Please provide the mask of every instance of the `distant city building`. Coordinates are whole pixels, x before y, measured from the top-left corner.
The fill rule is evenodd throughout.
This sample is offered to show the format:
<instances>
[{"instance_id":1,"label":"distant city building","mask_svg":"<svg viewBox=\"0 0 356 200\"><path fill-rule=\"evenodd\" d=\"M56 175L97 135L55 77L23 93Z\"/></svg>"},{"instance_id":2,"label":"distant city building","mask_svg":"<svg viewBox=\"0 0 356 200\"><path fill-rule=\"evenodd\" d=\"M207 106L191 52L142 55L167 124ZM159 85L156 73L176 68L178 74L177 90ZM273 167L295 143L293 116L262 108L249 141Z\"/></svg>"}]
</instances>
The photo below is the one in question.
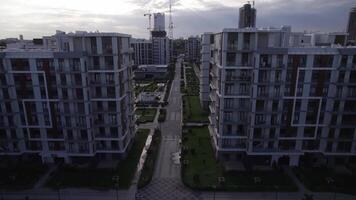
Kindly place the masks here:
<instances>
[{"instance_id":1,"label":"distant city building","mask_svg":"<svg viewBox=\"0 0 356 200\"><path fill-rule=\"evenodd\" d=\"M166 37L152 37L152 56L153 64L165 65L170 63L171 59L172 47L171 41L168 37L164 36Z\"/></svg>"},{"instance_id":2,"label":"distant city building","mask_svg":"<svg viewBox=\"0 0 356 200\"><path fill-rule=\"evenodd\" d=\"M256 12L257 12L255 8L249 2L239 9L239 28L252 28L256 27ZM253 3L254 5L254 2Z\"/></svg>"},{"instance_id":3,"label":"distant city building","mask_svg":"<svg viewBox=\"0 0 356 200\"><path fill-rule=\"evenodd\" d=\"M356 85L356 47L345 47L347 33L292 33L290 27L285 26L279 29L274 28L262 29L251 28L235 29L225 29L219 33L213 34L213 40L210 46L210 34L203 34L201 89L202 102L206 102L207 91L206 86L210 85L209 103L210 117L210 124L209 129L217 157L223 161L240 161L244 163L261 164L285 163L294 166L298 165L301 158L306 155L311 156L315 162L326 164L343 163L356 156Z\"/></svg>"},{"instance_id":4,"label":"distant city building","mask_svg":"<svg viewBox=\"0 0 356 200\"><path fill-rule=\"evenodd\" d=\"M164 65L171 63L171 56L173 52L172 47L172 42L167 36L165 29L165 17L164 13L154 13L154 27L151 33L151 39L149 40L136 39L132 40L131 44L134 50L133 58L135 65L153 64Z\"/></svg>"},{"instance_id":5,"label":"distant city building","mask_svg":"<svg viewBox=\"0 0 356 200\"><path fill-rule=\"evenodd\" d=\"M199 37L190 37L186 40L185 41L185 58L190 62L195 63L200 62L200 58L201 44L201 38Z\"/></svg>"},{"instance_id":6,"label":"distant city building","mask_svg":"<svg viewBox=\"0 0 356 200\"><path fill-rule=\"evenodd\" d=\"M140 65L135 71L135 79L139 80L142 79L151 79L149 80L156 79L163 79L167 78L168 69L168 65Z\"/></svg>"},{"instance_id":7,"label":"distant city building","mask_svg":"<svg viewBox=\"0 0 356 200\"><path fill-rule=\"evenodd\" d=\"M356 7L352 8L349 15L349 19L348 24L347 31L349 34L349 41L353 43L354 44L356 44Z\"/></svg>"},{"instance_id":8,"label":"distant city building","mask_svg":"<svg viewBox=\"0 0 356 200\"><path fill-rule=\"evenodd\" d=\"M58 31L56 35L49 37L43 37L42 45L20 45L0 51L0 156L11 156L20 158L38 156L46 163L50 163L60 160L69 163L85 159L121 158L126 155L132 143L132 139L135 135L135 130L133 110L132 78L130 54L130 35L115 33L90 33L86 32L66 33Z\"/></svg>"},{"instance_id":9,"label":"distant city building","mask_svg":"<svg viewBox=\"0 0 356 200\"><path fill-rule=\"evenodd\" d=\"M152 40L140 39L131 39L131 46L133 49L133 57L134 65L136 66L148 64L153 64L152 55L153 57L152 46Z\"/></svg>"},{"instance_id":10,"label":"distant city building","mask_svg":"<svg viewBox=\"0 0 356 200\"><path fill-rule=\"evenodd\" d=\"M175 39L172 41L173 47L173 58L177 58L179 55L184 54L185 54L185 42L184 38L177 38L179 39Z\"/></svg>"},{"instance_id":11,"label":"distant city building","mask_svg":"<svg viewBox=\"0 0 356 200\"><path fill-rule=\"evenodd\" d=\"M155 13L153 14L154 16L154 27L153 31L165 31L165 14L163 13Z\"/></svg>"}]
</instances>

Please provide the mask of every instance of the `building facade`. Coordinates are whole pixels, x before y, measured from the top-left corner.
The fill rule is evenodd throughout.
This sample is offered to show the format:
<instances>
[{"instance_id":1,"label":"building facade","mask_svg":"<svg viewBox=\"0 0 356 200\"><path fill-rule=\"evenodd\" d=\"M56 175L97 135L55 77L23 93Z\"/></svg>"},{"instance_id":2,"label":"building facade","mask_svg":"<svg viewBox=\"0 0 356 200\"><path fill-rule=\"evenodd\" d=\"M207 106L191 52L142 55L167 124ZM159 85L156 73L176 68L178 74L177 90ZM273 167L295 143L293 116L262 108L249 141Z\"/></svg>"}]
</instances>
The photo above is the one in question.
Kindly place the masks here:
<instances>
[{"instance_id":1,"label":"building facade","mask_svg":"<svg viewBox=\"0 0 356 200\"><path fill-rule=\"evenodd\" d=\"M168 71L168 65L141 65L135 70L134 74L135 76L135 80L142 80L146 79L153 80L167 79Z\"/></svg>"},{"instance_id":2,"label":"building facade","mask_svg":"<svg viewBox=\"0 0 356 200\"><path fill-rule=\"evenodd\" d=\"M31 156L40 157L43 162L49 163L59 160L69 163L81 159L120 158L126 154L135 135L135 131L133 111L132 78L130 54L130 35L115 33L95 33L79 32L66 34L59 31L55 36L45 38L43 47L35 49L6 49L0 52L0 156Z\"/></svg>"},{"instance_id":3,"label":"building facade","mask_svg":"<svg viewBox=\"0 0 356 200\"><path fill-rule=\"evenodd\" d=\"M162 37L159 36L155 37L153 35L152 40L152 56L153 64L162 65L166 65L170 63L171 59L172 48L172 44L171 40L167 37L166 36Z\"/></svg>"},{"instance_id":4,"label":"building facade","mask_svg":"<svg viewBox=\"0 0 356 200\"><path fill-rule=\"evenodd\" d=\"M209 130L212 137L212 141L217 157L224 161L239 161L256 164L286 163L293 166L298 165L301 158L306 155L311 155L316 158L315 162L320 162L326 164L343 163L355 158L356 154L356 59L356 47L348 47L340 44L339 40L331 34L324 34L323 41L327 41L327 46L317 46L313 39L308 43L295 37L301 35L292 33L290 27L283 27L279 29L225 29L221 32L213 35L213 41L210 46L211 56L206 56L208 51L208 35L203 35L202 65L205 70L209 62L209 79L205 78L206 71L201 81L210 81L202 86L210 85L209 119L210 123ZM342 40L346 41L346 34Z\"/></svg>"},{"instance_id":5,"label":"building facade","mask_svg":"<svg viewBox=\"0 0 356 200\"><path fill-rule=\"evenodd\" d=\"M353 44L355 45L356 43L356 7L355 7L351 9L349 16L347 31L349 35L349 41Z\"/></svg>"},{"instance_id":6,"label":"building facade","mask_svg":"<svg viewBox=\"0 0 356 200\"><path fill-rule=\"evenodd\" d=\"M131 46L133 49L133 61L135 66L150 64L154 63L153 62L152 57L153 54L152 49L152 42L151 40L141 39L131 39Z\"/></svg>"},{"instance_id":7,"label":"building facade","mask_svg":"<svg viewBox=\"0 0 356 200\"><path fill-rule=\"evenodd\" d=\"M199 81L200 79L200 101L203 108L203 109L208 110L209 101L210 89L209 72L210 68L211 52L211 47L214 41L214 37L213 33L204 33L201 38L201 55Z\"/></svg>"}]
</instances>

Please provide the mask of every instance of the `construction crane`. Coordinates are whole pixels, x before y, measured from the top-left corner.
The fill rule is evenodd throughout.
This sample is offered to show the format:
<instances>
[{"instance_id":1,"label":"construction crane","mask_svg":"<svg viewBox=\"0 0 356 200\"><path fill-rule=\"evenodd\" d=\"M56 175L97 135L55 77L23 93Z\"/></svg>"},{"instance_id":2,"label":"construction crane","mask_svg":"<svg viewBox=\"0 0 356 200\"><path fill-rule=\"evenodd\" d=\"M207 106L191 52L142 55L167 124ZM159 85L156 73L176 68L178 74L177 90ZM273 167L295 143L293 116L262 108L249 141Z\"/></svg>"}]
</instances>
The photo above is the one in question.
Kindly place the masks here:
<instances>
[{"instance_id":1,"label":"construction crane","mask_svg":"<svg viewBox=\"0 0 356 200\"><path fill-rule=\"evenodd\" d=\"M149 12L144 14L145 18L147 15L149 20L149 25L147 29L150 31L152 30L151 22L152 14L150 11Z\"/></svg>"}]
</instances>

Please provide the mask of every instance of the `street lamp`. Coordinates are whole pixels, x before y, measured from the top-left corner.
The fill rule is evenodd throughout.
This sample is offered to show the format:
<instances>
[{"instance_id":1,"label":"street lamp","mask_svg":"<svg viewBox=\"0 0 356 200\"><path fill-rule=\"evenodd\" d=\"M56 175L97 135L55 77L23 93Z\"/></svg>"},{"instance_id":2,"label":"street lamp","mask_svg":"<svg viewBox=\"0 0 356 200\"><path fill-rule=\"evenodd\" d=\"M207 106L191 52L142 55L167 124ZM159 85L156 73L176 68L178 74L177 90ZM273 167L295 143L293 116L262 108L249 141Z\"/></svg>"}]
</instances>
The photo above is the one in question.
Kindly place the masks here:
<instances>
[{"instance_id":1,"label":"street lamp","mask_svg":"<svg viewBox=\"0 0 356 200\"><path fill-rule=\"evenodd\" d=\"M113 176L112 179L114 183L114 185L116 189L116 200L120 199L119 198L119 176Z\"/></svg>"},{"instance_id":2,"label":"street lamp","mask_svg":"<svg viewBox=\"0 0 356 200\"><path fill-rule=\"evenodd\" d=\"M61 193L60 192L61 182L58 181L57 184L57 192L58 200L61 200Z\"/></svg>"},{"instance_id":3,"label":"street lamp","mask_svg":"<svg viewBox=\"0 0 356 200\"><path fill-rule=\"evenodd\" d=\"M4 191L3 186L6 185L2 182L0 182L0 199L3 200L4 200Z\"/></svg>"},{"instance_id":4,"label":"street lamp","mask_svg":"<svg viewBox=\"0 0 356 200\"><path fill-rule=\"evenodd\" d=\"M213 187L213 200L215 200L216 186L216 185L211 186Z\"/></svg>"},{"instance_id":5,"label":"street lamp","mask_svg":"<svg viewBox=\"0 0 356 200\"><path fill-rule=\"evenodd\" d=\"M274 186L275 190L275 194L276 200L278 200L278 193L279 187L276 185Z\"/></svg>"},{"instance_id":6,"label":"street lamp","mask_svg":"<svg viewBox=\"0 0 356 200\"><path fill-rule=\"evenodd\" d=\"M334 193L333 196L333 200L336 200L336 187L334 179L330 177L327 177L326 180L329 185L331 185L331 189L332 188Z\"/></svg>"}]
</instances>

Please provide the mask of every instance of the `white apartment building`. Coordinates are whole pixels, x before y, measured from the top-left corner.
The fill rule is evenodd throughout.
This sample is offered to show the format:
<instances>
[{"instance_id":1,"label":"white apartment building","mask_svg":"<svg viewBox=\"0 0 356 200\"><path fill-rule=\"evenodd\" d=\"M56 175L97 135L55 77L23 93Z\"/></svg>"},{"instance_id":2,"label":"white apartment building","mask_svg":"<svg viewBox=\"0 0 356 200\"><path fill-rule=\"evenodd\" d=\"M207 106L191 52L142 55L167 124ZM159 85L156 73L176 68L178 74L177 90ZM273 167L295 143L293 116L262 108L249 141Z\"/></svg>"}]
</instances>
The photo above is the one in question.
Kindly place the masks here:
<instances>
[{"instance_id":1,"label":"white apartment building","mask_svg":"<svg viewBox=\"0 0 356 200\"><path fill-rule=\"evenodd\" d=\"M11 156L16 157L39 156L43 162L52 162L60 160L70 163L80 159L92 159L113 158L118 159L125 155L131 145L132 139L135 135L133 108L131 60L130 35L115 33L92 33L82 32L70 33L58 32L53 36L43 38L43 46L35 48L8 48L0 52L0 156Z\"/></svg>"},{"instance_id":2,"label":"white apartment building","mask_svg":"<svg viewBox=\"0 0 356 200\"><path fill-rule=\"evenodd\" d=\"M240 161L245 163L260 164L284 163L294 166L299 164L300 160L309 157L317 158L313 162L328 164L343 163L356 160L356 47L346 47L347 35L342 33L324 34L293 34L290 27L283 27L279 29L272 28L264 29L251 28L235 29L224 29L221 33L209 34L204 34L202 38L201 97L204 103L207 99L207 85L210 85L209 94L210 125L209 129L217 157L224 161Z\"/></svg>"}]
</instances>

